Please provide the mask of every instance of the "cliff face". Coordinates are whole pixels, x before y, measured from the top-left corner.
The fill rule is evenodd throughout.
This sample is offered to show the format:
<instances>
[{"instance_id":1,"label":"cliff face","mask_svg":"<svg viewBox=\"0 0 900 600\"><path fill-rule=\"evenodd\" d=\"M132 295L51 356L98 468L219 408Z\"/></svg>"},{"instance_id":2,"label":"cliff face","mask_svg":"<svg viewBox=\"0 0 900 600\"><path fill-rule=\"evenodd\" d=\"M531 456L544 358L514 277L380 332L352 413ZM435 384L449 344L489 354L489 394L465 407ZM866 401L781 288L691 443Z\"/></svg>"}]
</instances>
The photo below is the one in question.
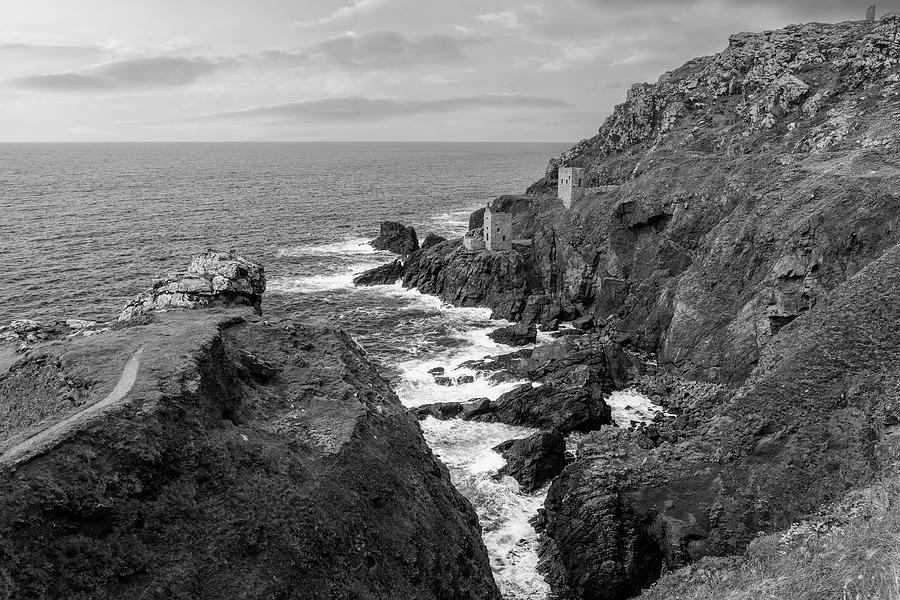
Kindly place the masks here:
<instances>
[{"instance_id":1,"label":"cliff face","mask_svg":"<svg viewBox=\"0 0 900 600\"><path fill-rule=\"evenodd\" d=\"M897 207L900 100L900 16L888 16L875 23L810 24L767 33L734 35L723 53L695 60L649 84L636 85L596 134L551 163L547 177L532 188L531 193L551 191L557 165L585 166L590 184L608 186L575 204L568 214L547 197L543 210L533 213L534 255L550 292L633 339L636 344L692 377L737 383L749 375L764 348L783 326L825 299L829 292L897 242L900 217Z\"/></svg>"},{"instance_id":2,"label":"cliff face","mask_svg":"<svg viewBox=\"0 0 900 600\"><path fill-rule=\"evenodd\" d=\"M896 292L900 282L900 15L889 15L874 23L807 24L764 33L734 35L723 53L691 61L652 84L637 84L595 135L551 162L545 177L530 188L527 198L498 199L514 216L514 236L530 239L514 251L530 283L515 288L522 310L509 316L552 325L564 319L658 358L660 398L678 417L634 432L602 430L586 436L576 458L552 484L541 523L544 530L542 567L561 598L614 599L636 594L662 571L708 556L739 552L759 532L780 529L870 479L885 463L882 440L897 434L900 351ZM556 171L561 165L586 168L590 190L567 211L556 198ZM415 268L436 280L483 256L435 252L420 256ZM453 284L483 291L498 274L468 271ZM444 286L437 292L448 301L459 302L458 288Z\"/></svg>"},{"instance_id":3,"label":"cliff face","mask_svg":"<svg viewBox=\"0 0 900 600\"><path fill-rule=\"evenodd\" d=\"M447 470L428 450L418 425L348 335L322 324L262 320L248 308L169 311L137 317L99 335L37 345L6 362L0 380L0 587L7 598L471 598L498 598L473 508L452 486Z\"/></svg>"},{"instance_id":4,"label":"cliff face","mask_svg":"<svg viewBox=\"0 0 900 600\"><path fill-rule=\"evenodd\" d=\"M418 288L421 292L435 295L452 304L460 306L484 306L492 309L495 317L516 320L521 318L526 305L526 300L535 288L535 279L524 256L517 252L472 252L465 250L460 241L447 241L413 254L405 265L403 272L403 286Z\"/></svg>"},{"instance_id":5,"label":"cliff face","mask_svg":"<svg viewBox=\"0 0 900 600\"><path fill-rule=\"evenodd\" d=\"M575 460L552 485L547 502L543 567L557 592L572 598L622 598L636 593L662 569L741 550L758 532L782 528L872 477L885 463L880 441L896 433L900 306L895 297L900 266L900 161L900 17L889 16L876 23L810 24L773 32L733 36L724 53L691 62L651 84L636 86L596 135L551 163L547 176L530 190L539 196L550 187L558 165L586 167L591 185L604 186L566 212L548 203L533 215L534 256L541 272L563 274L548 290L604 326L607 333L658 356L660 366L687 377L725 384L731 389L693 394L673 408L679 417L643 432L590 434Z\"/></svg>"},{"instance_id":6,"label":"cliff face","mask_svg":"<svg viewBox=\"0 0 900 600\"><path fill-rule=\"evenodd\" d=\"M784 328L783 337L767 349L764 363L742 387L730 394L696 395L677 408L678 418L659 425L656 431L631 432L601 431L584 440L577 459L552 484L546 504L544 568L556 589L566 597L592 599L622 598L636 593L665 567L674 568L706 556L737 553L760 532L783 529L796 520L841 497L846 490L862 484L899 457L886 451L885 441L900 435L900 326L900 304L895 297L900 281L900 244L832 291L828 300Z\"/></svg>"}]
</instances>

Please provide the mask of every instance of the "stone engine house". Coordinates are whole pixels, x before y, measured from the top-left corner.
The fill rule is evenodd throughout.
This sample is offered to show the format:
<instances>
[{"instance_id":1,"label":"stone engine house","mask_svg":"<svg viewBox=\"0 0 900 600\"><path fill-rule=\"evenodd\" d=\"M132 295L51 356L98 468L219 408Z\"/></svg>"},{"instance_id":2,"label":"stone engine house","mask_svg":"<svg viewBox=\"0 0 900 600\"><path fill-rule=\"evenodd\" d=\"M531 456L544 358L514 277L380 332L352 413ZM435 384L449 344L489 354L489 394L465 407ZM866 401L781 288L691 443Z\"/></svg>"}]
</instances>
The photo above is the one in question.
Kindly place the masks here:
<instances>
[{"instance_id":1,"label":"stone engine house","mask_svg":"<svg viewBox=\"0 0 900 600\"><path fill-rule=\"evenodd\" d=\"M583 198L585 194L585 188L586 178L585 169L576 167L560 167L558 170L558 188L557 195L567 209L571 207L572 203Z\"/></svg>"},{"instance_id":2,"label":"stone engine house","mask_svg":"<svg viewBox=\"0 0 900 600\"><path fill-rule=\"evenodd\" d=\"M495 212L488 208L484 212L484 241L486 249L490 251L512 250L512 215L507 213Z\"/></svg>"}]
</instances>

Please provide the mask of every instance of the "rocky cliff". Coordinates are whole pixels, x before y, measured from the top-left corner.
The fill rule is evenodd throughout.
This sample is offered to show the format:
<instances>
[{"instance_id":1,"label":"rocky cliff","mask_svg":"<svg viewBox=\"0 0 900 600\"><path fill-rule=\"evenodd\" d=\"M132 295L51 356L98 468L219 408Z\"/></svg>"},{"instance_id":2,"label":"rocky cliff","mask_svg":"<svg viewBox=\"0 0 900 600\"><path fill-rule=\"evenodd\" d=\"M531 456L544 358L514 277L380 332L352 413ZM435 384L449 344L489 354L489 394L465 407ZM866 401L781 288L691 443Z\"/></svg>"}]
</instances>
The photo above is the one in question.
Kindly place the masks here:
<instances>
[{"instance_id":1,"label":"rocky cliff","mask_svg":"<svg viewBox=\"0 0 900 600\"><path fill-rule=\"evenodd\" d=\"M426 446L419 425L348 335L324 324L283 319L264 321L248 306L228 306L188 310L163 302L157 309L116 324L99 334L46 342L39 339L0 362L0 590L4 598L470 598L498 598L473 507L453 488L447 471Z\"/></svg>"},{"instance_id":2,"label":"rocky cliff","mask_svg":"<svg viewBox=\"0 0 900 600\"><path fill-rule=\"evenodd\" d=\"M571 320L604 343L615 342L652 359L640 384L678 417L631 432L606 429L586 435L575 459L552 484L540 525L544 532L542 567L561 598L614 599L635 595L662 572L708 556L740 552L759 531L775 531L869 480L884 466L883 440L898 433L896 389L900 380L900 301L900 127L900 15L888 15L876 21L797 25L776 31L733 35L723 53L693 60L650 84L637 84L596 133L550 163L546 173L523 197L498 198L494 207L513 213L513 236L529 240L508 253L467 252L450 242L414 256L404 282L455 303L491 305L500 316L552 326ZM556 198L556 176L559 166L583 167L589 180L585 195L567 211Z\"/></svg>"}]
</instances>

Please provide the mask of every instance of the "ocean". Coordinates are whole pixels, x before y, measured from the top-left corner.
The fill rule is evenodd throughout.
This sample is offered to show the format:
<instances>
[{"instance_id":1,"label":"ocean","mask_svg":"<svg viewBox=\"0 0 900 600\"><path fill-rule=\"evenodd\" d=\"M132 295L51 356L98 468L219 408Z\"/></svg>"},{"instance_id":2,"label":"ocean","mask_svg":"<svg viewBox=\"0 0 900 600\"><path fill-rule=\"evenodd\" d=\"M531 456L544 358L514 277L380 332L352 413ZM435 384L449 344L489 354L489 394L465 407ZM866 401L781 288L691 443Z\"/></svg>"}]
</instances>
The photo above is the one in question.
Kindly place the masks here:
<instances>
[{"instance_id":1,"label":"ocean","mask_svg":"<svg viewBox=\"0 0 900 600\"><path fill-rule=\"evenodd\" d=\"M549 158L565 150L567 144L375 143L226 143L204 144L0 144L0 254L5 284L0 287L0 324L16 318L112 320L127 301L148 287L155 276L184 269L192 255L209 247L232 249L265 265L268 285L263 302L264 314L326 319L347 329L393 382L399 397L408 407L431 402L498 396L516 384L496 385L478 376L474 383L451 387L437 386L427 370L441 365L455 376L476 373L456 366L467 360L513 350L493 342L486 334L504 322L492 321L488 309L448 307L436 298L396 286L353 288L352 275L395 258L368 245L383 219L414 225L421 239L429 232L460 237L467 228L469 213L502 193L519 193L541 176ZM544 599L548 588L536 571L536 536L528 521L542 504L545 493L520 494L515 480L492 478L504 461L492 448L503 440L528 436L532 430L502 425L428 419L421 424L431 447L450 469L456 487L476 506L497 582L507 599Z\"/></svg>"}]
</instances>

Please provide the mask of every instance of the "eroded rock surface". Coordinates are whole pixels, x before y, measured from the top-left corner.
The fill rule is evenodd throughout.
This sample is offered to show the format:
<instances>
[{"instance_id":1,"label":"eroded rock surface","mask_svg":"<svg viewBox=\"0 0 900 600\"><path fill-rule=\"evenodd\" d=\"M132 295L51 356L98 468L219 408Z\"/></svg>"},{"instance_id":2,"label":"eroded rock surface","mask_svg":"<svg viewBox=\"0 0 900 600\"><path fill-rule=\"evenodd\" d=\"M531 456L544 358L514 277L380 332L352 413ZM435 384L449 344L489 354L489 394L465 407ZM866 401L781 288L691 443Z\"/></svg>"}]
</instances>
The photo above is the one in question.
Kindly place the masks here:
<instances>
[{"instance_id":1,"label":"eroded rock surface","mask_svg":"<svg viewBox=\"0 0 900 600\"><path fill-rule=\"evenodd\" d=\"M473 506L452 486L447 469L431 453L416 422L350 336L324 323L270 317L266 322L255 314L264 285L261 267L227 253L207 253L194 259L187 274L156 286L127 307L124 320L94 335L37 336L23 353L0 355L0 587L7 598L248 598L499 599ZM18 337L43 330L34 323L17 323L7 332Z\"/></svg>"},{"instance_id":2,"label":"eroded rock surface","mask_svg":"<svg viewBox=\"0 0 900 600\"><path fill-rule=\"evenodd\" d=\"M566 445L564 436L556 431L541 431L527 438L507 441L494 448L508 461L498 472L498 476L510 475L520 484L520 489L525 493L530 493L539 489L560 473L566 464Z\"/></svg>"},{"instance_id":3,"label":"eroded rock surface","mask_svg":"<svg viewBox=\"0 0 900 600\"><path fill-rule=\"evenodd\" d=\"M385 221L381 223L379 236L370 242L373 247L379 250L386 250L402 256L407 256L419 249L419 242L414 228L394 221Z\"/></svg>"},{"instance_id":4,"label":"eroded rock surface","mask_svg":"<svg viewBox=\"0 0 900 600\"><path fill-rule=\"evenodd\" d=\"M250 306L259 314L261 310L261 303L266 284L263 266L230 252L209 250L194 257L186 272L155 281L152 288L143 293L125 307L119 317L121 322L154 311L181 308L193 308L215 306Z\"/></svg>"}]
</instances>

